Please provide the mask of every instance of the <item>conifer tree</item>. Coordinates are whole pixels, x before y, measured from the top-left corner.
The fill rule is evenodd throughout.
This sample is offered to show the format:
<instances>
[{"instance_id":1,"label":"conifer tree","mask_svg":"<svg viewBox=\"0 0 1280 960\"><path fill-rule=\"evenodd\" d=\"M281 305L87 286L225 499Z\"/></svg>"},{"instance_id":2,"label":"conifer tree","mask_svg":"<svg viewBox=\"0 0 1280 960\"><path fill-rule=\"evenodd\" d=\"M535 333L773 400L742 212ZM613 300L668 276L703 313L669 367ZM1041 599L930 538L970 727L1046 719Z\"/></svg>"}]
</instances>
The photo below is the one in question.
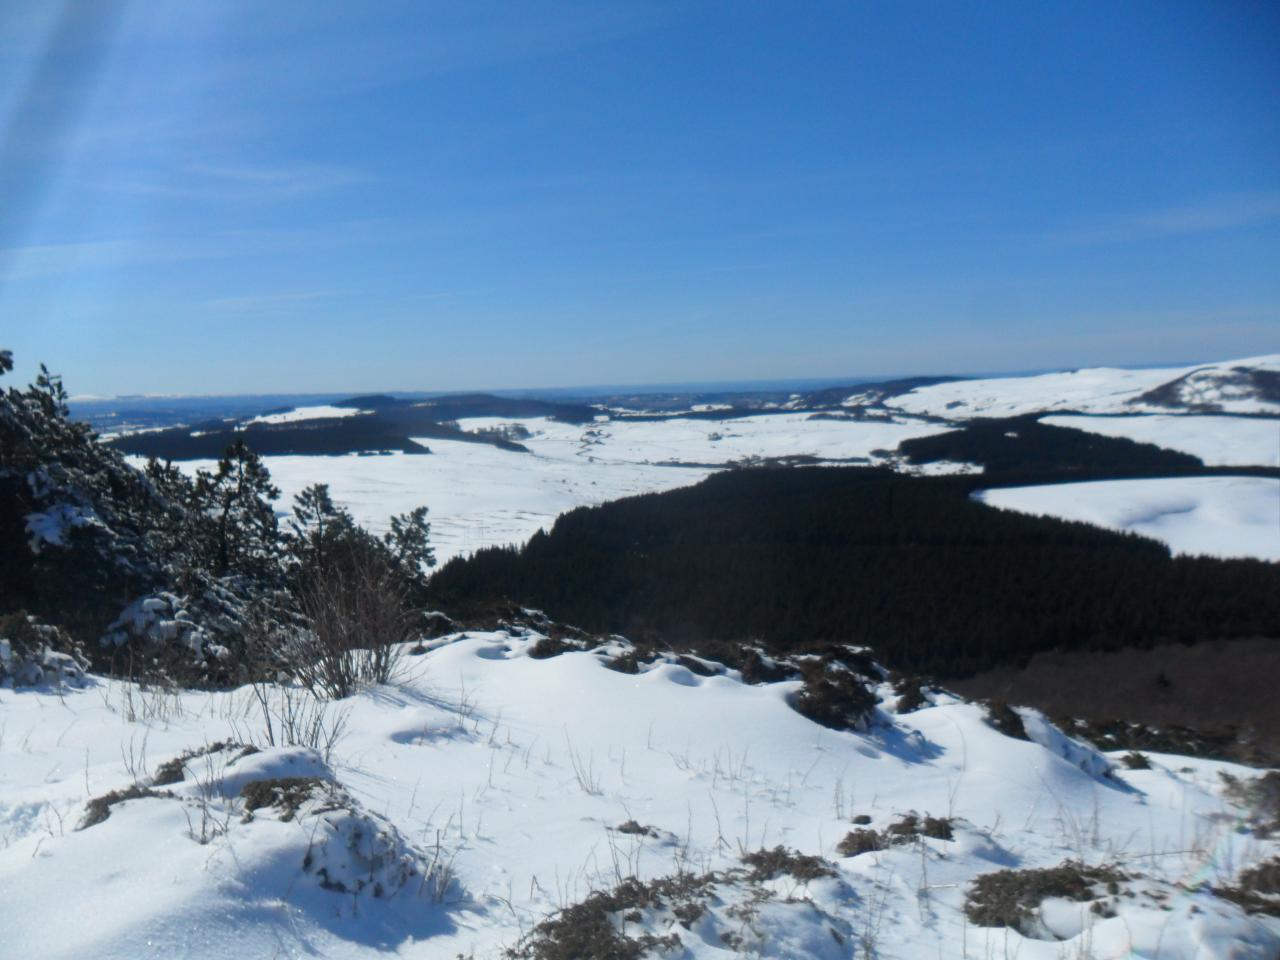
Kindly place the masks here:
<instances>
[{"instance_id":1,"label":"conifer tree","mask_svg":"<svg viewBox=\"0 0 1280 960\"><path fill-rule=\"evenodd\" d=\"M270 481L270 475L261 458L238 439L226 452L219 462L216 473L201 471L196 482L196 499L213 521L212 539L213 569L216 574L243 573L260 575L268 572L276 560L279 537L278 524L272 503L281 493Z\"/></svg>"},{"instance_id":2,"label":"conifer tree","mask_svg":"<svg viewBox=\"0 0 1280 960\"><path fill-rule=\"evenodd\" d=\"M430 525L426 519L428 508L420 505L409 513L393 516L390 521L390 529L383 537L384 542L400 565L415 579L421 577L425 568L435 567L436 562L433 548L429 544Z\"/></svg>"}]
</instances>

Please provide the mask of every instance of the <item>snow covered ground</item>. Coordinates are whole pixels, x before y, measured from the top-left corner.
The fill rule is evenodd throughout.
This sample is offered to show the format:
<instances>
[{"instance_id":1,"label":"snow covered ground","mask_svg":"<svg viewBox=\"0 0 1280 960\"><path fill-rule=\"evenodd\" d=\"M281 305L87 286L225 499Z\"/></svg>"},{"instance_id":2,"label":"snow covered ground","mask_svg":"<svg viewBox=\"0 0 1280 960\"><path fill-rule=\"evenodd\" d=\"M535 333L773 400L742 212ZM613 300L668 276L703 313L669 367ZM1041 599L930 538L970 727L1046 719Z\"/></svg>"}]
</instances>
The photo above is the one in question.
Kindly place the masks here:
<instances>
[{"instance_id":1,"label":"snow covered ground","mask_svg":"<svg viewBox=\"0 0 1280 960\"><path fill-rule=\"evenodd\" d=\"M1042 418L1041 422L1156 445L1196 456L1209 466L1280 466L1280 419L1246 417L1153 414L1136 416L1050 416Z\"/></svg>"},{"instance_id":2,"label":"snow covered ground","mask_svg":"<svg viewBox=\"0 0 1280 960\"><path fill-rule=\"evenodd\" d=\"M368 412L349 407L341 407L329 405L315 405L317 406L298 407L284 412L260 415L248 420L246 424L258 423L273 424L296 422L313 419L342 418L362 414Z\"/></svg>"},{"instance_id":3,"label":"snow covered ground","mask_svg":"<svg viewBox=\"0 0 1280 960\"><path fill-rule=\"evenodd\" d=\"M1236 367L1280 371L1280 354L1183 368L1133 369L1099 367L1034 376L958 381L922 387L887 401L888 406L910 413L960 418L1014 416L1033 412L1058 410L1096 413L1162 412L1161 406L1136 401L1141 394L1186 377L1179 394L1184 402L1216 404L1226 413L1280 413L1280 405L1241 395L1229 382Z\"/></svg>"},{"instance_id":4,"label":"snow covered ground","mask_svg":"<svg viewBox=\"0 0 1280 960\"><path fill-rule=\"evenodd\" d=\"M702 677L671 661L629 675L604 668L605 650L530 659L531 638L491 632L444 638L401 681L328 706L325 724L346 723L327 760L312 750L266 745L261 711L251 692L162 694L103 679L82 690L0 689L0 955L43 958L494 957L545 916L631 873L643 879L736 868L740 852L781 845L831 861L831 876L720 881L688 928L654 908L629 921L629 931L681 938L666 957L946 958L1264 960L1280 952L1280 919L1251 916L1208 892L1279 849L1243 827L1245 812L1226 795L1221 771L1248 781L1255 772L1215 762L1152 754L1150 770L1126 770L1026 713L1029 741L1007 738L984 723L982 709L945 696L915 713L896 715L891 692L867 733L834 732L791 710L796 682L746 686L733 675ZM1124 876L1088 904L1053 898L1033 905L1036 938L967 921L962 906L975 877L992 871L1056 866L1069 859L1114 866ZM916 837L884 849L843 856L837 848L859 816L878 832L909 812L951 818L952 839ZM135 785L170 793L90 806L88 799ZM182 770L164 762L199 749ZM267 689L264 696L279 710L281 690Z\"/></svg>"},{"instance_id":5,"label":"snow covered ground","mask_svg":"<svg viewBox=\"0 0 1280 960\"><path fill-rule=\"evenodd\" d=\"M508 451L486 444L433 439L420 441L431 448L431 455L342 456L338 457L280 456L264 458L273 480L283 493L277 507L287 511L294 495L313 483L329 483L334 500L351 511L358 521L379 533L387 528L389 517L428 505L432 542L439 562L489 546L524 542L542 527L549 528L559 514L576 507L641 493L660 491L695 483L710 473L707 469L567 460ZM212 460L181 463L184 469L214 468Z\"/></svg>"},{"instance_id":6,"label":"snow covered ground","mask_svg":"<svg viewBox=\"0 0 1280 960\"><path fill-rule=\"evenodd\" d=\"M1174 553L1280 560L1280 480L1256 477L1186 477L1103 481L992 489L976 495L992 506L1094 524L1123 531L1133 531L1166 543Z\"/></svg>"},{"instance_id":7,"label":"snow covered ground","mask_svg":"<svg viewBox=\"0 0 1280 960\"><path fill-rule=\"evenodd\" d=\"M811 455L826 459L871 458L875 450L893 450L901 439L938 432L945 427L920 422L890 423L808 419L806 414L751 417L728 421L674 419L657 422L610 421L578 426L541 418L518 420L470 418L459 424L469 432L515 423L532 434L522 442L531 453L506 451L487 444L434 439L418 439L433 452L429 455L343 456L276 456L264 458L274 481L283 492L280 508L287 508L296 493L315 482L329 483L334 498L370 529L385 530L389 517L425 504L429 507L433 541L439 561L487 546L523 542L568 509L633 495L667 490L701 481L719 465L742 458ZM180 464L185 470L214 469L213 461L191 461Z\"/></svg>"},{"instance_id":8,"label":"snow covered ground","mask_svg":"<svg viewBox=\"0 0 1280 960\"><path fill-rule=\"evenodd\" d=\"M490 545L521 544L567 510L636 494L658 492L696 483L727 462L754 457L814 456L827 461L878 462L903 439L939 432L946 426L920 421L889 422L815 419L806 414L782 414L726 420L603 421L579 426L540 418L517 420L474 418L461 421L462 428L475 431L515 424L529 431L524 454L484 444L422 438L433 454L335 457L279 456L264 458L282 494L280 509L287 509L294 495L312 483L328 483L336 500L372 530L384 531L389 517L427 504L439 561ZM1280 559L1280 481L1253 478L1194 478L1113 481L989 491L986 499L994 505L1136 531L1161 540L1179 552ZM1260 418L1151 415L1122 417L1048 417L1047 422L1155 443L1201 456L1209 464L1280 465L1280 421ZM969 465L946 463L912 471L926 473L966 471ZM183 469L214 468L212 461L190 461Z\"/></svg>"},{"instance_id":9,"label":"snow covered ground","mask_svg":"<svg viewBox=\"0 0 1280 960\"><path fill-rule=\"evenodd\" d=\"M533 435L522 443L538 454L559 459L593 462L644 464L650 463L723 464L748 458L811 456L826 460L872 459L876 451L893 451L902 440L941 432L947 427L915 420L891 422L817 418L808 413L754 415L727 420L690 419L677 417L654 421L617 419L581 426L544 419L506 421L492 418L473 418L459 421L464 430L479 430L510 422L521 425Z\"/></svg>"}]
</instances>

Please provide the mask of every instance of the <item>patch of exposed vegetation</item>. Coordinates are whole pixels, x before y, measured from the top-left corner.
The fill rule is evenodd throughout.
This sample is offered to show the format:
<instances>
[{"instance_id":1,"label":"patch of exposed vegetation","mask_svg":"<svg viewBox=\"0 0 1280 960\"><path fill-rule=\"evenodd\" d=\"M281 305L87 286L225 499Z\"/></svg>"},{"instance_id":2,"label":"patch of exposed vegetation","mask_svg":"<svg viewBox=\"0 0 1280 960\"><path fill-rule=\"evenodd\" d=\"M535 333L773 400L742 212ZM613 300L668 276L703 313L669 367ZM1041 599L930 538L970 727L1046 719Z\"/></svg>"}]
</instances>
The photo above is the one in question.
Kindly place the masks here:
<instances>
[{"instance_id":1,"label":"patch of exposed vegetation","mask_svg":"<svg viewBox=\"0 0 1280 960\"><path fill-rule=\"evenodd\" d=\"M950 842L953 838L952 818L928 816L921 817L914 812L903 815L887 827L885 833L890 843L897 844L907 843L919 837L926 837Z\"/></svg>"},{"instance_id":2,"label":"patch of exposed vegetation","mask_svg":"<svg viewBox=\"0 0 1280 960\"><path fill-rule=\"evenodd\" d=\"M1048 898L1067 899L1082 903L1097 903L1096 911L1105 915L1108 911L1107 898L1119 895L1119 884L1129 878L1115 868L1107 866L1088 866L1076 861L1067 861L1053 868L999 871L978 876L966 895L965 914L970 922L983 927L1005 927L1013 929L1025 936L1038 939L1047 938L1037 914L1040 906Z\"/></svg>"},{"instance_id":3,"label":"patch of exposed vegetation","mask_svg":"<svg viewBox=\"0 0 1280 960\"><path fill-rule=\"evenodd\" d=\"M528 656L534 659L549 659L565 653L583 650L585 647L576 643L570 642L560 637L545 636L538 639L529 650Z\"/></svg>"},{"instance_id":4,"label":"patch of exposed vegetation","mask_svg":"<svg viewBox=\"0 0 1280 960\"><path fill-rule=\"evenodd\" d=\"M933 688L924 678L914 676L898 678L894 683L894 690L897 696L896 712L900 714L910 713L931 705L929 694Z\"/></svg>"},{"instance_id":5,"label":"patch of exposed vegetation","mask_svg":"<svg viewBox=\"0 0 1280 960\"><path fill-rule=\"evenodd\" d=\"M130 800L150 798L172 798L173 794L168 791L160 791L135 783L129 787L92 798L86 805L86 812L77 829L82 830L103 822L109 818L112 806Z\"/></svg>"},{"instance_id":6,"label":"patch of exposed vegetation","mask_svg":"<svg viewBox=\"0 0 1280 960\"><path fill-rule=\"evenodd\" d=\"M954 840L953 819L928 815L921 816L914 811L900 816L881 832L864 826L872 821L866 814L854 818L854 823L863 825L847 834L837 845L837 852L844 857L856 856L864 853L880 851L895 845L908 844L922 837L946 841Z\"/></svg>"},{"instance_id":7,"label":"patch of exposed vegetation","mask_svg":"<svg viewBox=\"0 0 1280 960\"><path fill-rule=\"evenodd\" d=\"M633 878L624 880L611 890L595 892L582 901L566 908L540 923L504 955L511 960L637 960L654 951L662 952L680 950L681 940L676 932L660 937L648 932L627 933L628 924L638 924L643 918L642 911L669 910L675 921L687 929L702 915L704 908L701 902L718 879L714 874L696 875L683 873L645 883Z\"/></svg>"},{"instance_id":8,"label":"patch of exposed vegetation","mask_svg":"<svg viewBox=\"0 0 1280 960\"><path fill-rule=\"evenodd\" d=\"M253 811L269 807L280 810L279 820L286 822L292 820L304 803L313 797L331 793L335 788L334 783L315 777L290 777L251 781L245 784L239 795L244 801L246 819L251 817Z\"/></svg>"},{"instance_id":9,"label":"patch of exposed vegetation","mask_svg":"<svg viewBox=\"0 0 1280 960\"><path fill-rule=\"evenodd\" d=\"M842 660L824 658L802 663L804 686L793 702L796 711L819 724L836 730L865 730L869 723L880 700L870 687L875 682L864 673L857 671Z\"/></svg>"},{"instance_id":10,"label":"patch of exposed vegetation","mask_svg":"<svg viewBox=\"0 0 1280 960\"><path fill-rule=\"evenodd\" d=\"M1224 792L1231 801L1245 808L1248 823L1257 836L1265 838L1280 829L1280 770L1272 770L1258 777L1242 779L1226 773L1220 774L1224 784Z\"/></svg>"},{"instance_id":11,"label":"patch of exposed vegetation","mask_svg":"<svg viewBox=\"0 0 1280 960\"><path fill-rule=\"evenodd\" d=\"M608 669L625 674L635 674L639 673L639 662L635 651L629 651L608 660L605 665Z\"/></svg>"},{"instance_id":12,"label":"patch of exposed vegetation","mask_svg":"<svg viewBox=\"0 0 1280 960\"><path fill-rule=\"evenodd\" d=\"M1215 894L1236 903L1249 913L1259 913L1280 917L1280 858L1273 858L1242 872L1235 885L1213 889Z\"/></svg>"},{"instance_id":13,"label":"patch of exposed vegetation","mask_svg":"<svg viewBox=\"0 0 1280 960\"><path fill-rule=\"evenodd\" d=\"M615 832L627 835L633 835L655 837L659 835L657 829L651 826L642 825L633 819L630 819L614 828Z\"/></svg>"},{"instance_id":14,"label":"patch of exposed vegetation","mask_svg":"<svg viewBox=\"0 0 1280 960\"><path fill-rule=\"evenodd\" d=\"M874 852L886 849L887 845L880 832L866 828L859 828L848 833L837 845L837 852L843 857L851 857L870 852Z\"/></svg>"},{"instance_id":15,"label":"patch of exposed vegetation","mask_svg":"<svg viewBox=\"0 0 1280 960\"><path fill-rule=\"evenodd\" d=\"M1021 716L1006 703L1002 701L991 701L986 704L987 710L986 722L989 726L1008 737L1024 740L1028 739Z\"/></svg>"},{"instance_id":16,"label":"patch of exposed vegetation","mask_svg":"<svg viewBox=\"0 0 1280 960\"><path fill-rule=\"evenodd\" d=\"M1144 770L1152 768L1150 762L1144 754L1136 751L1131 751L1121 757L1121 761L1128 770Z\"/></svg>"},{"instance_id":17,"label":"patch of exposed vegetation","mask_svg":"<svg viewBox=\"0 0 1280 960\"><path fill-rule=\"evenodd\" d=\"M677 663L696 675L705 677L717 675L719 671L698 658L684 655L681 655L676 658Z\"/></svg>"},{"instance_id":18,"label":"patch of exposed vegetation","mask_svg":"<svg viewBox=\"0 0 1280 960\"><path fill-rule=\"evenodd\" d=\"M742 862L751 868L750 879L757 881L770 880L782 874L787 874L803 882L836 874L833 866L821 857L800 853L780 845L770 850L763 849L745 854L741 857Z\"/></svg>"},{"instance_id":19,"label":"patch of exposed vegetation","mask_svg":"<svg viewBox=\"0 0 1280 960\"><path fill-rule=\"evenodd\" d=\"M185 766L192 760L226 751L239 750L236 759L258 752L257 747L233 741L216 741L209 744L187 750L157 767L152 779L153 786L165 786L182 782L185 778Z\"/></svg>"},{"instance_id":20,"label":"patch of exposed vegetation","mask_svg":"<svg viewBox=\"0 0 1280 960\"><path fill-rule=\"evenodd\" d=\"M1257 743L1246 733L1233 727L1214 730L1195 729L1179 725L1152 725L1115 719L1106 720L1060 717L1054 721L1063 731L1074 737L1085 739L1104 751L1124 750L1174 754L1184 756L1233 762L1257 766L1270 766L1280 761L1274 752Z\"/></svg>"}]
</instances>

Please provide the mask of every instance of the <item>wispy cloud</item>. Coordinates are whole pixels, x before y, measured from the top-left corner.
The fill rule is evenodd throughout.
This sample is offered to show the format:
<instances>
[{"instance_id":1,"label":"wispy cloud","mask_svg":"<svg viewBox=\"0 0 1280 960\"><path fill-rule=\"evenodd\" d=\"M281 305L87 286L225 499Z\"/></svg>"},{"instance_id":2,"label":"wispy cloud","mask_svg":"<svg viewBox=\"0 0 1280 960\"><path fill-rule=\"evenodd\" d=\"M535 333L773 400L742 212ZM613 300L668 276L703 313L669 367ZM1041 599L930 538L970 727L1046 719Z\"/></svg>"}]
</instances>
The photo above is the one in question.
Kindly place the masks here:
<instances>
[{"instance_id":1,"label":"wispy cloud","mask_svg":"<svg viewBox=\"0 0 1280 960\"><path fill-rule=\"evenodd\" d=\"M316 195L370 179L362 172L348 167L321 165L280 166L194 164L172 171L98 182L94 185L102 189L160 197L218 200L283 200Z\"/></svg>"},{"instance_id":2,"label":"wispy cloud","mask_svg":"<svg viewBox=\"0 0 1280 960\"><path fill-rule=\"evenodd\" d=\"M294 290L221 297L203 301L202 306L218 312L242 314L253 314L285 310L297 304L325 300L345 295L345 291L325 290Z\"/></svg>"},{"instance_id":3,"label":"wispy cloud","mask_svg":"<svg viewBox=\"0 0 1280 960\"><path fill-rule=\"evenodd\" d=\"M163 249L140 244L127 240L93 241L29 245L0 248L0 281L15 281L50 277L89 269L120 268L142 263L188 259L188 254L175 248Z\"/></svg>"},{"instance_id":4,"label":"wispy cloud","mask_svg":"<svg viewBox=\"0 0 1280 960\"><path fill-rule=\"evenodd\" d=\"M1080 245L1108 244L1221 231L1250 226L1280 219L1280 191L1219 196L1148 211L1111 217L1097 222L1050 233L1049 238L1058 242Z\"/></svg>"}]
</instances>

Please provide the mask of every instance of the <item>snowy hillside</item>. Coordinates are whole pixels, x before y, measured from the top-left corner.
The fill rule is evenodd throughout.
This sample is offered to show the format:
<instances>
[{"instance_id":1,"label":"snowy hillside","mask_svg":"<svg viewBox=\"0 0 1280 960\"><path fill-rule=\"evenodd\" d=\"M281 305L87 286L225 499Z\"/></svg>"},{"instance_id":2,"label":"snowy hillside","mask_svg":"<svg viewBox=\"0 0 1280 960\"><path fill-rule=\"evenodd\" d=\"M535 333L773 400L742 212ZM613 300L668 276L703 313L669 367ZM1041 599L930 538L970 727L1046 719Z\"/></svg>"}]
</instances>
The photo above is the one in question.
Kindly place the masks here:
<instances>
[{"instance_id":1,"label":"snowy hillside","mask_svg":"<svg viewBox=\"0 0 1280 960\"><path fill-rule=\"evenodd\" d=\"M1280 414L1276 383L1280 376L1280 354L1191 367L1150 369L1092 368L1034 376L948 382L919 388L887 401L887 406L904 412L956 418L1013 416L1028 413L1056 410L1095 413L1167 412L1174 409L1201 412Z\"/></svg>"},{"instance_id":2,"label":"snowy hillside","mask_svg":"<svg viewBox=\"0 0 1280 960\"><path fill-rule=\"evenodd\" d=\"M316 419L343 418L368 412L350 407L341 407L330 405L317 405L315 406L296 407L283 412L258 415L245 422L249 424L262 423L269 424L290 423Z\"/></svg>"},{"instance_id":3,"label":"snowy hillside","mask_svg":"<svg viewBox=\"0 0 1280 960\"><path fill-rule=\"evenodd\" d=\"M1174 553L1226 557L1251 557L1280 562L1280 480L1260 477L1181 477L1131 480L1115 480L995 489L979 492L980 499L993 506L1035 514L1087 522L1112 529L1135 532L1166 543Z\"/></svg>"},{"instance_id":4,"label":"snowy hillside","mask_svg":"<svg viewBox=\"0 0 1280 960\"><path fill-rule=\"evenodd\" d=\"M1191 454L1210 466L1280 466L1280 419L1245 417L1152 414L1136 416L1083 416L1061 415L1044 417L1040 422L1116 437L1121 437Z\"/></svg>"},{"instance_id":5,"label":"snowy hillside","mask_svg":"<svg viewBox=\"0 0 1280 960\"><path fill-rule=\"evenodd\" d=\"M83 689L0 690L0 925L4 956L53 958L470 957L571 956L575 936L614 946L590 956L900 958L1273 958L1280 949L1280 921L1211 893L1264 875L1252 869L1277 853L1254 770L1161 754L1126 763L1065 737L1033 711L1003 715L1001 734L981 707L932 693L915 712L885 683L880 707L862 732L823 728L791 709L799 681L750 684L698 661L658 660L625 674L605 665L628 649L618 644L541 659L537 634L503 632L446 636L411 664L402 681L320 708L320 751L270 744L254 691L165 693L100 679ZM263 686L279 740L285 690Z\"/></svg>"}]
</instances>

